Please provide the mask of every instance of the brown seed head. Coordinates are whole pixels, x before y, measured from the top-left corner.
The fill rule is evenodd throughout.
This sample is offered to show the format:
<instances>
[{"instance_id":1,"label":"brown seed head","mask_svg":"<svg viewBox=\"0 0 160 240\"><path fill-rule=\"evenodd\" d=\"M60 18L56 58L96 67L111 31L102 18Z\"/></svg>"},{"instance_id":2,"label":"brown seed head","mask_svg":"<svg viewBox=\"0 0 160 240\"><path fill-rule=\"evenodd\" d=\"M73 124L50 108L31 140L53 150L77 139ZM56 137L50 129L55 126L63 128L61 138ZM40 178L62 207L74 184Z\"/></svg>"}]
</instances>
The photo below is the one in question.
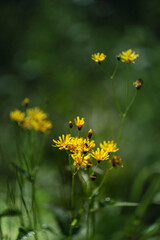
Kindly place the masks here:
<instances>
[{"instance_id":1,"label":"brown seed head","mask_svg":"<svg viewBox=\"0 0 160 240\"><path fill-rule=\"evenodd\" d=\"M136 80L134 83L133 81L133 86L138 90L143 86L143 82L142 79L140 79Z\"/></svg>"}]
</instances>

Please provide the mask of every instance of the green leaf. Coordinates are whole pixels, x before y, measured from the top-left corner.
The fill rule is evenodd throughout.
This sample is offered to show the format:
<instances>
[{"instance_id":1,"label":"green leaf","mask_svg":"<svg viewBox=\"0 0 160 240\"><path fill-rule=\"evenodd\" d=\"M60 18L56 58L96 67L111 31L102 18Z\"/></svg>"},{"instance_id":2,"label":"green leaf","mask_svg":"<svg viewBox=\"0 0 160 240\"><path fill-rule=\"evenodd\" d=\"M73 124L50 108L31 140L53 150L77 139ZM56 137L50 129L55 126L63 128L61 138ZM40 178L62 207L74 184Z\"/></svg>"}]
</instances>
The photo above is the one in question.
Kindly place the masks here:
<instances>
[{"instance_id":1,"label":"green leaf","mask_svg":"<svg viewBox=\"0 0 160 240\"><path fill-rule=\"evenodd\" d=\"M15 171L17 171L24 176L31 182L35 181L34 180L33 174L32 176L29 172L28 172L17 165L16 163L12 162L13 167L17 170Z\"/></svg>"},{"instance_id":2,"label":"green leaf","mask_svg":"<svg viewBox=\"0 0 160 240\"><path fill-rule=\"evenodd\" d=\"M71 224L72 228L73 227L77 224L77 219L73 219L73 220Z\"/></svg>"},{"instance_id":3,"label":"green leaf","mask_svg":"<svg viewBox=\"0 0 160 240\"><path fill-rule=\"evenodd\" d=\"M133 202L115 202L111 205L117 207L135 207L139 205L139 203Z\"/></svg>"},{"instance_id":4,"label":"green leaf","mask_svg":"<svg viewBox=\"0 0 160 240\"><path fill-rule=\"evenodd\" d=\"M4 210L1 214L0 212L0 218L5 217L13 217L21 215L21 211L17 209L8 209Z\"/></svg>"}]
</instances>

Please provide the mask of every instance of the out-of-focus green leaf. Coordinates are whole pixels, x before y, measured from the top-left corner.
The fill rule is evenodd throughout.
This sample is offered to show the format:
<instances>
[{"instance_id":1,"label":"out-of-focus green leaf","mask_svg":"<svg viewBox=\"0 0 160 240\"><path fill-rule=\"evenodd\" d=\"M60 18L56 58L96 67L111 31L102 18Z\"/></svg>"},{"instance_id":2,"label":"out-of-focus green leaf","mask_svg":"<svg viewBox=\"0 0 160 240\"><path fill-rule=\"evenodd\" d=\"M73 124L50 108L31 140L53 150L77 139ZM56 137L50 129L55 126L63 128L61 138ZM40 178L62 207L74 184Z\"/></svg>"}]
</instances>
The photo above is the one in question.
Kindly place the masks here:
<instances>
[{"instance_id":1,"label":"out-of-focus green leaf","mask_svg":"<svg viewBox=\"0 0 160 240\"><path fill-rule=\"evenodd\" d=\"M12 162L13 167L21 174L27 178L30 182L33 182L34 178L34 176L32 175L27 171L18 166L16 163Z\"/></svg>"},{"instance_id":2,"label":"out-of-focus green leaf","mask_svg":"<svg viewBox=\"0 0 160 240\"><path fill-rule=\"evenodd\" d=\"M21 211L17 209L8 209L4 210L1 214L0 212L0 218L5 217L13 217L21 215Z\"/></svg>"},{"instance_id":3,"label":"out-of-focus green leaf","mask_svg":"<svg viewBox=\"0 0 160 240\"><path fill-rule=\"evenodd\" d=\"M151 237L156 234L160 234L160 221L157 221L157 222L151 225L145 229L143 233L143 238L142 236L141 240L148 240L149 237Z\"/></svg>"}]
</instances>

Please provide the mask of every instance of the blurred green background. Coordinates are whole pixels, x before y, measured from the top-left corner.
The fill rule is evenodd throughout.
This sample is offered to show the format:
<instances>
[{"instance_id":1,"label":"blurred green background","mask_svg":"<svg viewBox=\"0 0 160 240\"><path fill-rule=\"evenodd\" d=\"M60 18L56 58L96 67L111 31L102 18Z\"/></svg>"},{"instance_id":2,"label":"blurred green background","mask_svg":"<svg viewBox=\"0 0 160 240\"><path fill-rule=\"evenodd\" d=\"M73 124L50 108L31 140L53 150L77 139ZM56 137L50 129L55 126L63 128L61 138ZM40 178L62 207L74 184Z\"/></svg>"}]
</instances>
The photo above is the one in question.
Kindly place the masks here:
<instances>
[{"instance_id":1,"label":"blurred green background","mask_svg":"<svg viewBox=\"0 0 160 240\"><path fill-rule=\"evenodd\" d=\"M130 48L141 55L131 67L131 75L130 84L132 89L132 82L142 77L145 85L139 92L133 107L127 118L120 146L120 154L123 159L124 168L116 170L110 174L107 185L104 189L103 198L108 197L121 201L144 202L145 210L141 209L136 212L135 208L124 208L104 209L98 214L97 221L96 235L97 239L121 239L121 235L130 230L126 229L126 225L132 216L137 216L140 221L141 232L145 231L145 227L152 225L159 219L160 188L159 181L160 166L159 157L159 126L160 118L159 97L160 83L159 79L160 73L160 0L137 0L133 1L121 0L31 0L0 0L0 14L1 18L0 25L1 32L0 41L0 102L1 106L0 123L1 136L0 141L1 158L0 165L0 192L5 193L8 180L14 178L10 164L16 156L14 128L9 116L10 111L17 108L22 108L22 102L25 97L29 97L33 106L38 106L48 113L53 124L53 128L47 139L43 164L39 176L39 195L43 205L50 204L67 209L67 200L61 198L60 189L69 192L70 176L66 169L67 162L65 154L51 147L52 138L56 138L63 133L68 133L68 121L73 119L78 115L86 118L86 124L83 130L84 136L91 127L93 130L95 139L97 143L103 140L116 140L120 122L120 117L117 111L110 82L102 72L96 63L91 60L91 54L98 52L106 53L107 58L103 65L110 76L117 62L115 55ZM121 102L124 96L124 82L127 76L126 64L120 63L119 70L115 78L118 94ZM142 239L127 237L123 239ZM80 193L80 189L77 193L77 200ZM129 228L133 225L132 221Z\"/></svg>"}]
</instances>

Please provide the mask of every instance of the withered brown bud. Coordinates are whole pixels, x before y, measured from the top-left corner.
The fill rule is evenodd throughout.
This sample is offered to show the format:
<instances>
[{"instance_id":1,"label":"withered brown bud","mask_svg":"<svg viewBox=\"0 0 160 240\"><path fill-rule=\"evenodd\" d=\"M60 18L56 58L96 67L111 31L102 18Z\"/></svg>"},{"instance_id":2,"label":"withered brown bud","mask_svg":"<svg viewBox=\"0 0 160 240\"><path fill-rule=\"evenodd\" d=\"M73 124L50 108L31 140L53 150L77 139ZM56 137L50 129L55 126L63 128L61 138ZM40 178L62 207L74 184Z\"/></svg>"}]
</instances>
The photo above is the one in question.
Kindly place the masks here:
<instances>
[{"instance_id":1,"label":"withered brown bud","mask_svg":"<svg viewBox=\"0 0 160 240\"><path fill-rule=\"evenodd\" d=\"M143 86L143 82L142 79L140 79L136 80L134 83L133 81L133 86L138 90Z\"/></svg>"},{"instance_id":2,"label":"withered brown bud","mask_svg":"<svg viewBox=\"0 0 160 240\"><path fill-rule=\"evenodd\" d=\"M92 130L91 128L88 132L88 138L91 139L92 135Z\"/></svg>"},{"instance_id":3,"label":"withered brown bud","mask_svg":"<svg viewBox=\"0 0 160 240\"><path fill-rule=\"evenodd\" d=\"M96 181L94 180L98 177L96 176L98 175L94 174L90 177L92 181Z\"/></svg>"},{"instance_id":4,"label":"withered brown bud","mask_svg":"<svg viewBox=\"0 0 160 240\"><path fill-rule=\"evenodd\" d=\"M72 121L69 121L69 128L73 128L73 124Z\"/></svg>"}]
</instances>

